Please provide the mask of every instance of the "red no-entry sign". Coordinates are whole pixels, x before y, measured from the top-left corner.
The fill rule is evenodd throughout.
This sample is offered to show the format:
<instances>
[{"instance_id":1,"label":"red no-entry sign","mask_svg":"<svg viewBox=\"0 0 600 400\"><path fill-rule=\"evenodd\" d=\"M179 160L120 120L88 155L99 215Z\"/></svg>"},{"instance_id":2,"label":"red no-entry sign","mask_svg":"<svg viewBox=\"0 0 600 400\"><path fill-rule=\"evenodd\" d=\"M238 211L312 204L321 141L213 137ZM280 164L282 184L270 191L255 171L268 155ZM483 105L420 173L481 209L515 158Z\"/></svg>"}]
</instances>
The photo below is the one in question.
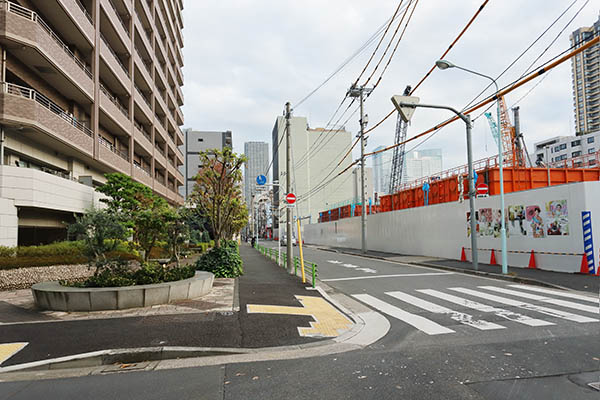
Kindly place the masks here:
<instances>
[{"instance_id":1,"label":"red no-entry sign","mask_svg":"<svg viewBox=\"0 0 600 400\"><path fill-rule=\"evenodd\" d=\"M286 200L288 204L294 204L296 201L296 196L292 193L288 193L286 196Z\"/></svg>"},{"instance_id":2,"label":"red no-entry sign","mask_svg":"<svg viewBox=\"0 0 600 400\"><path fill-rule=\"evenodd\" d=\"M481 183L476 186L477 194L480 195L485 195L487 194L489 189L487 184L483 183Z\"/></svg>"}]
</instances>

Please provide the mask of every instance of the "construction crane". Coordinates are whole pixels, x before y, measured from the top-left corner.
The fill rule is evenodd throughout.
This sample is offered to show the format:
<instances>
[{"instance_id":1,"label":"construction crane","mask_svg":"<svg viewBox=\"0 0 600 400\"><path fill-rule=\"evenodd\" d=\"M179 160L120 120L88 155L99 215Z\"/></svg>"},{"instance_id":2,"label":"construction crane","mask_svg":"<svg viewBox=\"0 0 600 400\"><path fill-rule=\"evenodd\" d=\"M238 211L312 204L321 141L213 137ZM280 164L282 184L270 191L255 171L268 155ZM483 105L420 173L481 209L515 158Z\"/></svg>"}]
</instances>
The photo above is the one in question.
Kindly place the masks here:
<instances>
[{"instance_id":1,"label":"construction crane","mask_svg":"<svg viewBox=\"0 0 600 400\"><path fill-rule=\"evenodd\" d=\"M526 167L523 151L523 147L526 149L522 134L520 132L519 121L519 108L515 107L513 110L515 121L515 126L511 123L504 97L499 97L500 111L500 129L499 129L490 112L486 112L485 115L489 122L491 131L497 144L499 140L501 140L504 157L504 166L509 167L515 166L518 167ZM529 160L530 166L531 161ZM517 130L519 131L517 135Z\"/></svg>"},{"instance_id":2,"label":"construction crane","mask_svg":"<svg viewBox=\"0 0 600 400\"><path fill-rule=\"evenodd\" d=\"M403 121L399 113L398 113L395 136L395 141L394 143L396 146L393 153L390 177L389 189L389 193L392 194L399 190L402 181L403 169L405 157L405 143L407 135L408 123ZM411 93L411 86L407 86L404 92L405 97Z\"/></svg>"}]
</instances>

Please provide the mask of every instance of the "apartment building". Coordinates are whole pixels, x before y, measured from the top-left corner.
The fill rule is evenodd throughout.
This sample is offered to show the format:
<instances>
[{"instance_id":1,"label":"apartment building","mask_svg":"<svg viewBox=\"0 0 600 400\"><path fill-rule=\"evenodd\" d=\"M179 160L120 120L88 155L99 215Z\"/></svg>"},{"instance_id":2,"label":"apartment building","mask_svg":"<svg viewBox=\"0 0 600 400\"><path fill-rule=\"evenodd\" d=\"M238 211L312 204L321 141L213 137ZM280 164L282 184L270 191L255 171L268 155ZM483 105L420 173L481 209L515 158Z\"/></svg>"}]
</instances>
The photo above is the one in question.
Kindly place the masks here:
<instances>
[{"instance_id":1,"label":"apartment building","mask_svg":"<svg viewBox=\"0 0 600 400\"><path fill-rule=\"evenodd\" d=\"M561 166L566 160L576 159L574 166L579 167L596 167L596 162L595 158L586 159L585 155L595 155L600 149L600 129L599 131L577 136L558 136L535 143L535 163L539 166L544 166L548 165L552 167Z\"/></svg>"},{"instance_id":2,"label":"apartment building","mask_svg":"<svg viewBox=\"0 0 600 400\"><path fill-rule=\"evenodd\" d=\"M183 155L178 148L184 141L182 130L183 80L182 0L0 0L0 49L1 55L0 130L2 137L0 156L0 245L35 244L65 238L65 223L99 200L93 188L103 182L105 172L121 172L148 186L173 204L184 203L177 188L185 183L178 167L183 164Z\"/></svg>"},{"instance_id":3,"label":"apartment building","mask_svg":"<svg viewBox=\"0 0 600 400\"><path fill-rule=\"evenodd\" d=\"M179 167L182 174L185 180L185 184L179 188L180 194L185 199L192 194L195 183L194 177L197 175L200 167L200 153L210 149L217 149L222 150L226 147L233 148L231 131L197 131L190 128L184 130L185 138L185 145L180 148L185 157L183 165Z\"/></svg>"},{"instance_id":4,"label":"apartment building","mask_svg":"<svg viewBox=\"0 0 600 400\"><path fill-rule=\"evenodd\" d=\"M573 93L575 120L575 128L577 136L600 130L600 44L596 44L571 59L572 65ZM579 28L570 35L570 39L572 47L579 47L595 37L600 35L600 17L592 26Z\"/></svg>"}]
</instances>

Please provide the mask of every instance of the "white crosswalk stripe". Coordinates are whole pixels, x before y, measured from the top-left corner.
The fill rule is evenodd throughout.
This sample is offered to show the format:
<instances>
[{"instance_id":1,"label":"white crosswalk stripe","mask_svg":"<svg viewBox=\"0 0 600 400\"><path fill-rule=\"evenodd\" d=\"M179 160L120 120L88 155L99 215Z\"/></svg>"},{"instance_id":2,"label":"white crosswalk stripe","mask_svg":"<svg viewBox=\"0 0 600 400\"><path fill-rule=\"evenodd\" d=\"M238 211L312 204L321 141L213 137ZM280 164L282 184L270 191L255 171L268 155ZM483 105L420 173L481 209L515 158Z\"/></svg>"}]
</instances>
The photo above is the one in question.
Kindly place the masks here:
<instances>
[{"instance_id":1,"label":"white crosswalk stripe","mask_svg":"<svg viewBox=\"0 0 600 400\"><path fill-rule=\"evenodd\" d=\"M428 319L405 311L399 308L382 301L377 298L367 294L355 294L353 297L388 315L405 322L423 332L429 335L436 335L441 334L454 333L454 330L447 328Z\"/></svg>"},{"instance_id":2,"label":"white crosswalk stripe","mask_svg":"<svg viewBox=\"0 0 600 400\"><path fill-rule=\"evenodd\" d=\"M511 287L547 294L563 297L579 300L595 303L600 303L600 299L598 297L594 297L572 293L565 291L555 290L544 288L538 287L519 284L515 284L513 285L508 285Z\"/></svg>"},{"instance_id":3,"label":"white crosswalk stripe","mask_svg":"<svg viewBox=\"0 0 600 400\"><path fill-rule=\"evenodd\" d=\"M595 307L581 304L559 299L555 299L529 293L521 292L509 289L502 288L493 286L479 286L479 288L493 291L518 297L524 297L533 300L551 304L556 305L567 308L570 308L582 311L591 312L589 313L599 314L600 310L599 307Z\"/></svg>"},{"instance_id":4,"label":"white crosswalk stripe","mask_svg":"<svg viewBox=\"0 0 600 400\"><path fill-rule=\"evenodd\" d=\"M466 325L482 330L505 329L505 327L500 325L482 320L473 319L471 315L455 311L439 305L427 301L399 291L395 291L393 292L386 292L386 294L420 308L433 313L440 314L445 314L449 315L451 319Z\"/></svg>"},{"instance_id":5,"label":"white crosswalk stripe","mask_svg":"<svg viewBox=\"0 0 600 400\"><path fill-rule=\"evenodd\" d=\"M449 288L449 289L455 291L492 301L497 303L516 307L537 312L559 318L581 323L597 322L599 320L563 311L510 299L490 294L483 292L460 287Z\"/></svg>"},{"instance_id":6,"label":"white crosswalk stripe","mask_svg":"<svg viewBox=\"0 0 600 400\"><path fill-rule=\"evenodd\" d=\"M511 311L487 305L435 290L431 289L422 289L417 291L467 308L474 309L481 312L492 313L499 317L529 326L535 327L538 326L546 326L555 325L551 322L533 318Z\"/></svg>"}]
</instances>

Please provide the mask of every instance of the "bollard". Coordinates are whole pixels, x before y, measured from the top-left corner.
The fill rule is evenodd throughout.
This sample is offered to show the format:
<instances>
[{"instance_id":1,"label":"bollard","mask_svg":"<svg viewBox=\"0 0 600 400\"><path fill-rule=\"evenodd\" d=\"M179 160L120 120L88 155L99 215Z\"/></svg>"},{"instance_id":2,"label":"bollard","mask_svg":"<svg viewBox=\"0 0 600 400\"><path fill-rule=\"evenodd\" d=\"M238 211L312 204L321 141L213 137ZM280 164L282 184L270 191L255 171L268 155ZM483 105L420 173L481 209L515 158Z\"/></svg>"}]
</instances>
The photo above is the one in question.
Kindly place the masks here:
<instances>
[{"instance_id":1,"label":"bollard","mask_svg":"<svg viewBox=\"0 0 600 400\"><path fill-rule=\"evenodd\" d=\"M314 263L312 263L312 287L315 288L316 283L316 279L317 265Z\"/></svg>"}]
</instances>

